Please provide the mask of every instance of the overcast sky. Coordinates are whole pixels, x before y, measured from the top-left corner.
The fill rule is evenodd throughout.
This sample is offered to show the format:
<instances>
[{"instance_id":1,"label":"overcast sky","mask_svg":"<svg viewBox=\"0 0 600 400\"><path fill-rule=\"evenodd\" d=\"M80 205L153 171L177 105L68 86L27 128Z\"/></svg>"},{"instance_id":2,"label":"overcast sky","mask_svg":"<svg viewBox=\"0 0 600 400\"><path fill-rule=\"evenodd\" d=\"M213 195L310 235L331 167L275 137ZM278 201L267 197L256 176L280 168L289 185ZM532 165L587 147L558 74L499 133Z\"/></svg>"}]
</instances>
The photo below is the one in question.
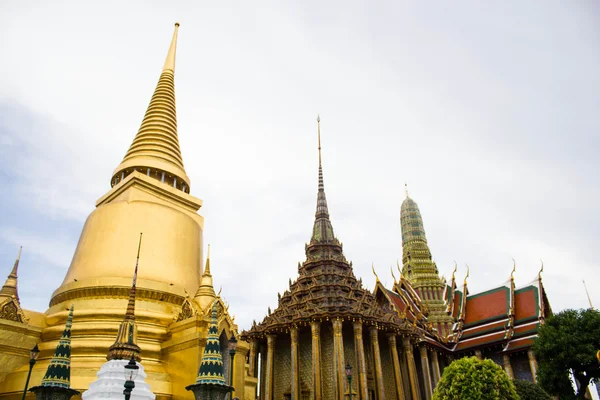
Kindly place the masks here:
<instances>
[{"instance_id":1,"label":"overcast sky","mask_svg":"<svg viewBox=\"0 0 600 400\"><path fill-rule=\"evenodd\" d=\"M421 210L430 247L441 273L449 277L456 259L461 281L469 264L471 294L507 281L516 258L518 287L534 279L544 259L544 281L553 311L589 306L581 281L586 278L592 301L599 307L600 167L600 5L593 1L435 2L275 2L107 2L3 2L0 12L0 281L9 273L20 245L24 247L19 276L19 290L23 307L45 312L52 292L61 284L74 252L83 224L98 198L109 190L112 171L121 161L137 131L157 81L170 42L175 20L180 22L176 77L179 137L192 195L204 200L205 244L211 243L213 277L243 330L255 319L260 321L297 273L297 262L305 259L304 243L310 239L317 194L316 114L321 113L324 178L333 227L357 276L373 288L372 262L383 282L392 283L389 267L402 255L399 213L405 183Z\"/></svg>"}]
</instances>

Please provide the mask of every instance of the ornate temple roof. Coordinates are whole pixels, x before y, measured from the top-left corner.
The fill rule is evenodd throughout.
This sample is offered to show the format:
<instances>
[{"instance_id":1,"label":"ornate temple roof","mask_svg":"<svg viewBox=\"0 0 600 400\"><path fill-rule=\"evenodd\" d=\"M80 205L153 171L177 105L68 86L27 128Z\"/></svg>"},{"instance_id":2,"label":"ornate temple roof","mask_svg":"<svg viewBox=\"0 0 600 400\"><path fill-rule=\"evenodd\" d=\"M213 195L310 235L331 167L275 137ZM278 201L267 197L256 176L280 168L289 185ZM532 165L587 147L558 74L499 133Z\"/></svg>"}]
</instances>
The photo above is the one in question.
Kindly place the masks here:
<instances>
[{"instance_id":1,"label":"ornate temple roof","mask_svg":"<svg viewBox=\"0 0 600 400\"><path fill-rule=\"evenodd\" d=\"M183 190L189 192L190 181L185 171L178 138L174 79L177 37L179 23L176 23L170 47L157 85L138 132L120 165L116 168L113 174L113 179L123 173L127 174L138 167L142 172L151 171L163 171L186 183L188 187Z\"/></svg>"},{"instance_id":2,"label":"ornate temple roof","mask_svg":"<svg viewBox=\"0 0 600 400\"><path fill-rule=\"evenodd\" d=\"M41 386L46 387L51 387L70 388L70 369L71 347L71 330L73 318L74 306L71 305L65 327L54 354L50 362L47 370L41 382Z\"/></svg>"},{"instance_id":3,"label":"ornate temple roof","mask_svg":"<svg viewBox=\"0 0 600 400\"><path fill-rule=\"evenodd\" d=\"M338 318L363 321L368 324L377 324L394 330L407 324L395 314L387 312L377 304L376 299L371 292L362 286L362 280L356 279L352 267L352 263L347 261L343 253L342 245L334 235L326 200L324 185L321 152L320 129L320 118L318 118L318 134L319 168L317 202L313 231L310 242L305 246L306 260L298 265L298 277L293 283L290 278L289 287L279 298L278 306L272 313L270 308L268 314L260 324L254 323L249 332L245 332L243 336L253 337L289 328L292 324L303 324L311 321Z\"/></svg>"}]
</instances>

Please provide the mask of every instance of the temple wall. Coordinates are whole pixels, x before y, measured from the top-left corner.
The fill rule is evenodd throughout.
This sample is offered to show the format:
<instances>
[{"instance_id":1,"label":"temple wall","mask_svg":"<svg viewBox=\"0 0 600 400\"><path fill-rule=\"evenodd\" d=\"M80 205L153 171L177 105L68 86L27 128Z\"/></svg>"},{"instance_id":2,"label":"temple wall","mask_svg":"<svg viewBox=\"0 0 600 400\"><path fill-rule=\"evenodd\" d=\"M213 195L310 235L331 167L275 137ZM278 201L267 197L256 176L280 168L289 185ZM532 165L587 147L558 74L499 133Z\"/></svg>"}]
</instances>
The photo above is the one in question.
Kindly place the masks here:
<instances>
[{"instance_id":1,"label":"temple wall","mask_svg":"<svg viewBox=\"0 0 600 400\"><path fill-rule=\"evenodd\" d=\"M526 351L521 353L514 353L510 355L510 360L513 370L514 375L514 379L519 380L533 381L530 367L528 357Z\"/></svg>"},{"instance_id":2,"label":"temple wall","mask_svg":"<svg viewBox=\"0 0 600 400\"><path fill-rule=\"evenodd\" d=\"M289 394L291 390L291 339L289 334L281 333L283 334L278 335L275 343L275 347L273 371L273 399L275 400L284 399L284 394Z\"/></svg>"}]
</instances>

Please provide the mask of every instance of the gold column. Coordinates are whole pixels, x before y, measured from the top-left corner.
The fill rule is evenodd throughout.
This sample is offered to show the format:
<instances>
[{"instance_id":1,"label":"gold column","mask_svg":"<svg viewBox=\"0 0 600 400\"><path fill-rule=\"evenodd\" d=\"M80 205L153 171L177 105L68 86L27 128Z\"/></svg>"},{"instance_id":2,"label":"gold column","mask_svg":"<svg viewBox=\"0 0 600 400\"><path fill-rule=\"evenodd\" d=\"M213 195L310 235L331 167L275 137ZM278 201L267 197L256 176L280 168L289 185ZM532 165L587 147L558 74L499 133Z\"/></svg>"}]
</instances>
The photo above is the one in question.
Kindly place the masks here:
<instances>
[{"instance_id":1,"label":"gold column","mask_svg":"<svg viewBox=\"0 0 600 400\"><path fill-rule=\"evenodd\" d=\"M504 354L503 357L504 369L507 374L510 377L508 378L514 379L514 376L512 368L510 361L510 358L508 354Z\"/></svg>"},{"instance_id":2,"label":"gold column","mask_svg":"<svg viewBox=\"0 0 600 400\"><path fill-rule=\"evenodd\" d=\"M320 322L313 321L309 324L311 325L312 347L312 366L313 386L314 400L322 400L321 381L320 345Z\"/></svg>"},{"instance_id":3,"label":"gold column","mask_svg":"<svg viewBox=\"0 0 600 400\"><path fill-rule=\"evenodd\" d=\"M373 350L373 357L375 365L375 373L376 377L375 381L376 385L377 397L378 400L385 400L384 386L383 379L383 374L380 353L378 338L378 329L374 326L370 326L370 334L371 342Z\"/></svg>"},{"instance_id":4,"label":"gold column","mask_svg":"<svg viewBox=\"0 0 600 400\"><path fill-rule=\"evenodd\" d=\"M265 390L265 400L273 400L273 371L274 349L274 344L276 339L276 335L270 334L267 337L267 358L266 367Z\"/></svg>"},{"instance_id":5,"label":"gold column","mask_svg":"<svg viewBox=\"0 0 600 400\"><path fill-rule=\"evenodd\" d=\"M483 358L481 350L475 350L475 357L477 357L477 359L482 360Z\"/></svg>"},{"instance_id":6,"label":"gold column","mask_svg":"<svg viewBox=\"0 0 600 400\"><path fill-rule=\"evenodd\" d=\"M413 400L420 400L421 398L418 384L418 380L416 366L414 358L412 346L408 337L403 339L403 346L405 355L407 362L409 374L411 390Z\"/></svg>"},{"instance_id":7,"label":"gold column","mask_svg":"<svg viewBox=\"0 0 600 400\"><path fill-rule=\"evenodd\" d=\"M363 329L362 322L354 322L353 326L354 328L355 350L357 356L359 383L359 400L368 400L367 372L363 338Z\"/></svg>"},{"instance_id":8,"label":"gold column","mask_svg":"<svg viewBox=\"0 0 600 400\"><path fill-rule=\"evenodd\" d=\"M432 386L430 369L427 348L423 345L421 345L419 351L420 349L421 362L423 377L425 389L425 394L426 400L430 400L432 396Z\"/></svg>"},{"instance_id":9,"label":"gold column","mask_svg":"<svg viewBox=\"0 0 600 400\"><path fill-rule=\"evenodd\" d=\"M250 342L249 363L249 376L254 377L256 377L256 355L257 341L253 338Z\"/></svg>"},{"instance_id":10,"label":"gold column","mask_svg":"<svg viewBox=\"0 0 600 400\"><path fill-rule=\"evenodd\" d=\"M431 351L432 361L432 365L433 385L434 390L441 378L440 369L438 355L437 351L433 350Z\"/></svg>"},{"instance_id":11,"label":"gold column","mask_svg":"<svg viewBox=\"0 0 600 400\"><path fill-rule=\"evenodd\" d=\"M299 394L299 383L298 360L298 332L297 327L290 328L291 344L291 389L292 399L300 399Z\"/></svg>"},{"instance_id":12,"label":"gold column","mask_svg":"<svg viewBox=\"0 0 600 400\"><path fill-rule=\"evenodd\" d=\"M342 320L338 319L332 320L334 335L334 369L336 388L336 392L338 400L344 400L345 367L344 362L343 342L342 331Z\"/></svg>"},{"instance_id":13,"label":"gold column","mask_svg":"<svg viewBox=\"0 0 600 400\"><path fill-rule=\"evenodd\" d=\"M534 383L537 383L537 372L538 368L537 361L534 354L532 349L528 349L528 355L529 363Z\"/></svg>"},{"instance_id":14,"label":"gold column","mask_svg":"<svg viewBox=\"0 0 600 400\"><path fill-rule=\"evenodd\" d=\"M395 380L396 386L397 400L405 400L401 373L400 364L397 348L396 337L394 333L390 333L388 336L388 340L391 351L392 359L393 363Z\"/></svg>"}]
</instances>

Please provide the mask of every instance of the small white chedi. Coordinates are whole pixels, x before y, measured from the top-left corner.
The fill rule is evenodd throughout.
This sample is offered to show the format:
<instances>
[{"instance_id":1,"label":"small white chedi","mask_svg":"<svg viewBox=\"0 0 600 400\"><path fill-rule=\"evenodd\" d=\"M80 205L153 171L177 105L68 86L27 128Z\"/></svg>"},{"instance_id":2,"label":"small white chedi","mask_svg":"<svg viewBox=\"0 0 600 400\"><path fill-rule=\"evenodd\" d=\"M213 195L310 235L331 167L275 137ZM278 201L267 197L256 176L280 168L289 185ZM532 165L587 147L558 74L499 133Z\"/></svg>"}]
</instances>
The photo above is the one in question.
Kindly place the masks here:
<instances>
[{"instance_id":1,"label":"small white chedi","mask_svg":"<svg viewBox=\"0 0 600 400\"><path fill-rule=\"evenodd\" d=\"M82 394L83 400L111 399L122 400L125 380L125 366L130 361L126 360L119 360L113 359L103 364L100 370L97 374L97 380L91 383L89 389ZM142 364L136 363L139 368L136 378L134 379L135 387L132 392L130 400L154 400L156 396L150 390L149 384L145 382L146 374Z\"/></svg>"}]
</instances>

